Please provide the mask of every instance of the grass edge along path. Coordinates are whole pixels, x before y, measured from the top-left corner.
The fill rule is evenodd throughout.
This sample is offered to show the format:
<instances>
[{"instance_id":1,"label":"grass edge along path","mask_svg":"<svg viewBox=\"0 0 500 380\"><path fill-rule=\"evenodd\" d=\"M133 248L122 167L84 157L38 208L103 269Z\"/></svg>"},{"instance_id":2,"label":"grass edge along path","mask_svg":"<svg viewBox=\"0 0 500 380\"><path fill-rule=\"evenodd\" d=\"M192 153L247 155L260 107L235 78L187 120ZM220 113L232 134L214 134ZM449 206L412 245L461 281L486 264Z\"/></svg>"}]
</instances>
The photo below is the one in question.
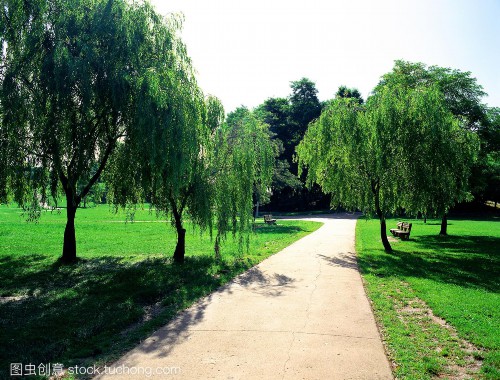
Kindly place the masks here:
<instances>
[{"instance_id":1,"label":"grass edge along path","mask_svg":"<svg viewBox=\"0 0 500 380\"><path fill-rule=\"evenodd\" d=\"M421 221L412 220L413 226L410 241L401 242L398 238L392 242L394 254L384 253L378 234L379 221L359 219L356 228L356 250L363 280L391 362L396 379L500 379L500 341L497 331L500 321L500 298L498 280L500 232L498 228L498 219L477 221L465 220L451 220L449 230L452 236L438 237L439 221L429 220L426 225ZM388 220L388 226L396 225L397 219Z\"/></svg>"},{"instance_id":2,"label":"grass edge along path","mask_svg":"<svg viewBox=\"0 0 500 380\"><path fill-rule=\"evenodd\" d=\"M102 365L113 361L200 298L213 292L236 276L320 227L322 223L299 221L279 221L277 226L268 226L259 222L248 252L237 252L237 244L229 237L223 248L223 262L216 262L213 256L213 244L207 236L194 232L188 239L192 244L184 265L172 265L171 252L166 247L163 254L155 253L158 248L145 239L174 239L176 234L164 223L157 223L153 215L137 215L144 223L111 223L107 220L94 220L98 217L118 218L98 210L80 210L80 249L82 259L73 266L60 266L56 261L61 252L55 248L61 241L51 242L52 238L62 239L62 235L51 232L65 228L60 215L48 215L37 224L27 224L16 216L8 220L10 213L20 213L15 209L6 210L2 205L0 211L6 212L0 226L2 238L0 242L0 331L0 378L7 377L12 362L25 364L62 363L65 367L77 365L84 366ZM42 234L41 244L35 239L23 238L28 231L34 235ZM144 240L145 254L136 253L140 242ZM175 246L175 241L161 241L162 246Z\"/></svg>"}]
</instances>

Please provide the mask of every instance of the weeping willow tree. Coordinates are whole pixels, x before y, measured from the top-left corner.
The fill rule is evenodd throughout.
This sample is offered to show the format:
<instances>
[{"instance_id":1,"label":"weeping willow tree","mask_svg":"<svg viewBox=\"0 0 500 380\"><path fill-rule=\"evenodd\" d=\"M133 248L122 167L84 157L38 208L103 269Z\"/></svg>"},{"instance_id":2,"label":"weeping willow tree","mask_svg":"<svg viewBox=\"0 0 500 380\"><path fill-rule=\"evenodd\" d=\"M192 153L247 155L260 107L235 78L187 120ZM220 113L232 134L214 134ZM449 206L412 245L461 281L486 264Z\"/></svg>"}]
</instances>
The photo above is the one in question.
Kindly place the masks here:
<instances>
[{"instance_id":1,"label":"weeping willow tree","mask_svg":"<svg viewBox=\"0 0 500 380\"><path fill-rule=\"evenodd\" d=\"M308 168L307 179L309 184L318 183L324 191L332 194L332 201L349 209L360 209L366 214L376 213L380 221L380 237L386 251L393 250L387 238L386 223L387 216L402 209L410 213L419 211L424 207L433 207L428 203L439 196L440 204L446 199L451 200L454 195L449 192L458 177L469 160L460 147L470 137L446 107L442 93L433 85L410 88L403 86L385 86L369 99L364 107L352 99L335 99L328 105L319 118L311 124L303 140L296 149L300 166Z\"/></svg>"},{"instance_id":2,"label":"weeping willow tree","mask_svg":"<svg viewBox=\"0 0 500 380\"><path fill-rule=\"evenodd\" d=\"M114 158L107 179L111 189L110 198L115 204L124 206L148 200L159 215L169 217L177 233L177 242L173 257L175 263L183 263L185 259L185 219L210 234L216 229L215 247L216 255L220 259L220 245L229 232L239 237L241 245L250 232L253 205L252 198L254 191L263 191L269 187L274 163L274 156L266 125L261 124L249 113L240 119L234 125L222 124L224 113L221 103L215 97L208 97L205 101L193 77L184 78L182 90L175 93L177 104L163 103L163 99L172 99L174 94L168 92L177 87L170 84L171 76L164 79L160 71L147 79L143 87L145 103L141 104L144 124L138 123L130 141L120 146L119 153Z\"/></svg>"},{"instance_id":3,"label":"weeping willow tree","mask_svg":"<svg viewBox=\"0 0 500 380\"><path fill-rule=\"evenodd\" d=\"M300 169L307 168L307 181L308 187L317 182L325 193L330 193L332 197L332 206L336 204L352 210L359 209L368 215L376 213L380 220L380 234L385 250L390 251L391 247L386 235L386 214L397 207L396 196L400 182L394 180L391 170L391 163L395 159L390 148L394 135L390 133L382 133L389 131L389 125L375 122L368 108L359 104L357 100L350 98L337 98L330 102L317 120L310 124L305 136L297 148L297 155Z\"/></svg>"},{"instance_id":4,"label":"weeping willow tree","mask_svg":"<svg viewBox=\"0 0 500 380\"><path fill-rule=\"evenodd\" d=\"M471 168L477 158L478 146L478 130L487 128L486 108L480 101L486 94L471 73L437 66L427 66L422 63L416 63L397 60L395 64L393 70L382 77L380 82L374 90L375 94L382 89L393 86L398 87L415 88L424 86L433 87L438 90L440 99L435 103L453 114L456 121L454 125L449 122L437 123L427 126L433 133L432 141L418 140L407 141L410 145L418 141L423 155L414 158L419 164L422 170L415 171L422 176L414 176L415 181L427 187L427 191L423 192L419 195L415 194L415 201L421 205L421 212L425 215L435 215L442 218L440 234L447 235L447 215L449 210L455 203L472 199L469 189L469 181L471 177ZM429 146L439 147L439 150L431 150L424 154L424 148ZM417 128L413 119L408 121L412 128ZM444 109L438 110L431 111L441 113ZM461 127L464 131L457 129Z\"/></svg>"},{"instance_id":5,"label":"weeping willow tree","mask_svg":"<svg viewBox=\"0 0 500 380\"><path fill-rule=\"evenodd\" d=\"M222 121L224 114L222 106L216 98L208 97L206 101L196 81L188 60L180 63L179 70L171 70L168 61L160 62L145 73L141 80L141 89L138 95L137 116L128 136L120 147L107 178L110 186L110 200L117 205L125 207L148 199L159 216L165 216L170 219L177 232L177 243L174 255L174 261L180 263L184 262L186 229L184 225L185 215L203 230L212 228L210 169L213 134Z\"/></svg>"},{"instance_id":6,"label":"weeping willow tree","mask_svg":"<svg viewBox=\"0 0 500 380\"><path fill-rule=\"evenodd\" d=\"M445 96L437 83L427 83L411 88L403 84L390 83L384 86L379 93L372 97L373 120L378 123L392 125L394 140L389 147L397 157L396 161L398 169L394 174L400 184L397 192L398 207L410 215L416 215L419 211L426 215L436 214L442 216L441 234L446 234L447 221L446 216L450 208L456 203L469 198L468 186L471 170L478 153L479 141L477 135L465 126L463 119L457 118L450 110ZM394 127L398 120L401 126Z\"/></svg>"},{"instance_id":7,"label":"weeping willow tree","mask_svg":"<svg viewBox=\"0 0 500 380\"><path fill-rule=\"evenodd\" d=\"M157 14L147 2L130 2L123 0L33 0L28 1L2 0L0 9L1 15L2 66L0 99L2 122L1 143L10 153L7 162L8 168L0 173L1 193L5 194L7 185L16 201L35 210L50 197L57 200L60 187L66 200L67 216L62 257L63 262L76 261L75 216L79 205L102 174L119 142L132 140L133 128L146 115L139 105L148 94L144 87L150 85L153 92L150 69L162 63L172 75L184 70L187 59L184 47L177 36L182 21L173 16L167 19ZM175 78L172 85L179 86L179 81Z\"/></svg>"},{"instance_id":8,"label":"weeping willow tree","mask_svg":"<svg viewBox=\"0 0 500 380\"><path fill-rule=\"evenodd\" d=\"M268 125L261 123L255 115L247 109L242 107L231 114L228 122L218 129L215 138L215 147L212 166L215 174L213 185L214 214L217 232L215 240L215 254L220 259L220 242L225 239L228 233L238 237L241 249L243 247L245 238L248 245L253 219L254 198L258 200L270 191L276 155L271 139Z\"/></svg>"}]
</instances>

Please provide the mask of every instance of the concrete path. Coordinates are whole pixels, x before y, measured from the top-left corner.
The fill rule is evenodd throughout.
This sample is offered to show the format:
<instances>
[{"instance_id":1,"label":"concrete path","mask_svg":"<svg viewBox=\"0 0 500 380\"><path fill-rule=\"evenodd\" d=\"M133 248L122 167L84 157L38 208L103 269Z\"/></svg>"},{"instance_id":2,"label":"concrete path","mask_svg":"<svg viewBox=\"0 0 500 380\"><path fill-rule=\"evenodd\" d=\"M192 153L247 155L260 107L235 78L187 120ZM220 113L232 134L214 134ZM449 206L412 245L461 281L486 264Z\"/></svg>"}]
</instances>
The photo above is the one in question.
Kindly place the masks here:
<instances>
[{"instance_id":1,"label":"concrete path","mask_svg":"<svg viewBox=\"0 0 500 380\"><path fill-rule=\"evenodd\" d=\"M355 216L344 214L318 217L312 219L325 223L320 229L298 241L235 279L230 283L181 313L177 317L115 363L116 372L125 372L124 377L117 374L98 377L101 379L120 379L143 378L150 372L155 379L363 379L371 380L393 378L358 270L354 250ZM137 376L130 374L140 372Z\"/></svg>"}]
</instances>

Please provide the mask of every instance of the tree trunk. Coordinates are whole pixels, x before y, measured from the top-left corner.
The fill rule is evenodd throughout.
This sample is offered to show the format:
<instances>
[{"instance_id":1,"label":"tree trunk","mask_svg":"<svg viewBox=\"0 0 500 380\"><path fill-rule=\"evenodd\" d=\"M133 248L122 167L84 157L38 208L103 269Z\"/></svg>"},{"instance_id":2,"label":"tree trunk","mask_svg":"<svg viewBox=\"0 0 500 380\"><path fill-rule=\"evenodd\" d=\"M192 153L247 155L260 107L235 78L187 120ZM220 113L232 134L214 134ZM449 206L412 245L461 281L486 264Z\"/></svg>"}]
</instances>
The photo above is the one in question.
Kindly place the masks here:
<instances>
[{"instance_id":1,"label":"tree trunk","mask_svg":"<svg viewBox=\"0 0 500 380\"><path fill-rule=\"evenodd\" d=\"M377 216L379 217L380 223L380 234L383 245L386 252L392 252L392 248L389 242L387 237L385 216L381 209L380 208L380 202L378 186L372 184L372 190L374 194L375 198L375 205Z\"/></svg>"},{"instance_id":2,"label":"tree trunk","mask_svg":"<svg viewBox=\"0 0 500 380\"><path fill-rule=\"evenodd\" d=\"M444 213L442 219L441 226L440 235L444 235L443 236L447 235L447 215L448 214Z\"/></svg>"},{"instance_id":3,"label":"tree trunk","mask_svg":"<svg viewBox=\"0 0 500 380\"><path fill-rule=\"evenodd\" d=\"M221 261L220 244L220 237L218 233L215 240L215 241L214 247L215 257L217 261Z\"/></svg>"},{"instance_id":4,"label":"tree trunk","mask_svg":"<svg viewBox=\"0 0 500 380\"><path fill-rule=\"evenodd\" d=\"M380 221L380 234L383 245L386 252L392 252L392 248L389 242L387 237L386 226L386 222L385 218L382 213L382 216L379 215ZM377 213L378 215L378 210Z\"/></svg>"},{"instance_id":5,"label":"tree trunk","mask_svg":"<svg viewBox=\"0 0 500 380\"><path fill-rule=\"evenodd\" d=\"M177 244L174 253L173 258L175 263L180 264L184 264L185 254L185 240L186 230L184 227L183 229L181 213L176 209L175 202L171 202L173 210L172 210L174 218L177 235Z\"/></svg>"},{"instance_id":6,"label":"tree trunk","mask_svg":"<svg viewBox=\"0 0 500 380\"><path fill-rule=\"evenodd\" d=\"M61 260L62 262L67 264L76 262L77 258L76 253L76 246L75 223L75 218L77 207L74 203L74 199L73 196L67 196L67 223L65 229L64 235L63 250Z\"/></svg>"},{"instance_id":7,"label":"tree trunk","mask_svg":"<svg viewBox=\"0 0 500 380\"><path fill-rule=\"evenodd\" d=\"M182 228L177 228L177 242L173 257L175 263L182 264L184 263L185 255L185 241L186 229Z\"/></svg>"},{"instance_id":8,"label":"tree trunk","mask_svg":"<svg viewBox=\"0 0 500 380\"><path fill-rule=\"evenodd\" d=\"M424 213L424 223L425 225L427 221L427 217Z\"/></svg>"}]
</instances>

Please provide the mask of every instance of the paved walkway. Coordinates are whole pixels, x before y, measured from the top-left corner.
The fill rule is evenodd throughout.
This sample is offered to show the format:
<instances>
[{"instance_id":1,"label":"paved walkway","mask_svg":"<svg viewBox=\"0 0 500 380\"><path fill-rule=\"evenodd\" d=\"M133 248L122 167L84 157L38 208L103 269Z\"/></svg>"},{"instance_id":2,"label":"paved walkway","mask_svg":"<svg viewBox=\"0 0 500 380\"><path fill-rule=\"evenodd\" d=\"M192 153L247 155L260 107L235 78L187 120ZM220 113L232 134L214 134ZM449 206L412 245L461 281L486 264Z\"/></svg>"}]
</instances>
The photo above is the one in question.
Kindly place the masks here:
<instances>
[{"instance_id":1,"label":"paved walkway","mask_svg":"<svg viewBox=\"0 0 500 380\"><path fill-rule=\"evenodd\" d=\"M230 283L185 311L115 363L119 372L152 371L154 379L365 379L369 380L393 378L358 270L354 250L355 217L344 214L313 218L325 223L320 229L298 241L235 279ZM145 378L145 376L121 376L114 374L99 379L120 379ZM156 374L157 368L164 368L164 375Z\"/></svg>"}]
</instances>

